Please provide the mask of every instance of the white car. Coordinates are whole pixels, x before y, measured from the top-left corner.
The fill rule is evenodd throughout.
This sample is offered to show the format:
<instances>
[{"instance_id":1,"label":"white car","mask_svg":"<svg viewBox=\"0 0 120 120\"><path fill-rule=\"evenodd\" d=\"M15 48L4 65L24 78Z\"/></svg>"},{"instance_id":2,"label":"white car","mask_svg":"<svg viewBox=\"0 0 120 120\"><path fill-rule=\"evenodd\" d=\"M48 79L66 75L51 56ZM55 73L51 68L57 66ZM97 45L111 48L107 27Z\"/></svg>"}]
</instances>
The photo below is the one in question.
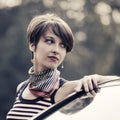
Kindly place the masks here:
<instances>
[{"instance_id":1,"label":"white car","mask_svg":"<svg viewBox=\"0 0 120 120\"><path fill-rule=\"evenodd\" d=\"M49 111L47 111L47 114L51 114L44 120L120 120L120 79L117 84L117 82L113 82L115 83L114 86L112 81L110 86L110 84L108 85L105 84L104 88L103 85L99 94L98 92L97 94L93 100L92 102L88 103L88 105L84 105L84 107L82 109L80 108L81 101L80 104L77 104L78 106L81 110L80 110L76 113L73 112L75 111L70 112L69 109L68 110L69 114L67 114L66 115L65 110L67 111L67 109L66 108L69 108L70 105L74 107L75 101L80 99L84 99L82 100L84 101L89 98L87 97L81 97L76 99L69 104L67 105L67 102L65 101L64 100L63 104L66 102L67 107L66 105L64 108L59 109L58 110L59 106L58 104L58 109L55 104L54 107L54 108ZM52 115L52 110L57 112L54 112ZM38 120L40 119L36 119L34 120ZM63 111L65 113L62 113ZM60 112L61 110L62 112Z\"/></svg>"},{"instance_id":2,"label":"white car","mask_svg":"<svg viewBox=\"0 0 120 120\"><path fill-rule=\"evenodd\" d=\"M71 114L66 115L61 113L62 112L57 112L53 114L45 120L120 120L120 86L118 87L102 88L100 93L98 93L92 102L86 107L78 112L74 114L69 115Z\"/></svg>"}]
</instances>

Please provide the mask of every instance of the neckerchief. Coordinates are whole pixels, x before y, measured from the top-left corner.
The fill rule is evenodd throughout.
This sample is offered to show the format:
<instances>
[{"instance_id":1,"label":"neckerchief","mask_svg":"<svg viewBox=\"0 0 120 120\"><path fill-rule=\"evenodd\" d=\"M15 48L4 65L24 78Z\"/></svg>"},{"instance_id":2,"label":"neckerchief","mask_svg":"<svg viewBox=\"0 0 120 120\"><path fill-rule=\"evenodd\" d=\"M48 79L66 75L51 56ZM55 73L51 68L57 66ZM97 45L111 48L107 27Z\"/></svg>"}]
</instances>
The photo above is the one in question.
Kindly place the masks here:
<instances>
[{"instance_id":1,"label":"neckerchief","mask_svg":"<svg viewBox=\"0 0 120 120\"><path fill-rule=\"evenodd\" d=\"M36 96L46 97L50 97L53 92L57 89L59 88L59 77L60 73L57 69L53 70L54 69L48 69L42 72L35 73L33 68L32 66L29 70L29 76L30 74L29 81L30 81L29 88L30 92Z\"/></svg>"}]
</instances>

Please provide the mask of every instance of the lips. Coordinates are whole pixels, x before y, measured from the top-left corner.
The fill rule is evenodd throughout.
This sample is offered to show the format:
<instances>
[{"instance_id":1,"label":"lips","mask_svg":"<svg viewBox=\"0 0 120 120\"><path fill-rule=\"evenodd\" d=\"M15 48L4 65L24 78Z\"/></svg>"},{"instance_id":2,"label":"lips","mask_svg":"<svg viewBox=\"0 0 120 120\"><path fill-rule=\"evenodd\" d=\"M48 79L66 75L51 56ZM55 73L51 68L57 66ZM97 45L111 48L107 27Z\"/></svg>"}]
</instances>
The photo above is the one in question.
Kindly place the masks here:
<instances>
[{"instance_id":1,"label":"lips","mask_svg":"<svg viewBox=\"0 0 120 120\"><path fill-rule=\"evenodd\" d=\"M59 61L59 59L57 57L53 56L47 56L53 61Z\"/></svg>"}]
</instances>

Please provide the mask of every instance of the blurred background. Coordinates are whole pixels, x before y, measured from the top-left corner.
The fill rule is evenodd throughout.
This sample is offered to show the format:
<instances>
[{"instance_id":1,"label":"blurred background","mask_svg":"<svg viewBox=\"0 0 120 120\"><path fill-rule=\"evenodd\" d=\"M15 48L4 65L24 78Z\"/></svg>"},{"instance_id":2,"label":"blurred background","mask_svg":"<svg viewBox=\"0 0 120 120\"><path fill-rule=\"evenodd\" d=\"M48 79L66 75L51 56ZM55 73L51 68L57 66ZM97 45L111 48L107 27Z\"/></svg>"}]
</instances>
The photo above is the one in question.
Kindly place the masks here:
<instances>
[{"instance_id":1,"label":"blurred background","mask_svg":"<svg viewBox=\"0 0 120 120\"><path fill-rule=\"evenodd\" d=\"M74 34L75 39L74 48L72 52L68 54L64 62L64 69L61 70L61 76L69 80L78 79L86 75L97 73L97 74L108 75L120 75L120 0L0 0L0 120L5 120L6 115L8 111L12 106L15 97L15 93L17 85L28 78L28 70L30 66L31 68L30 54L26 40L26 30L30 20L36 15L45 13L49 12L56 13L67 22L70 26Z\"/></svg>"}]
</instances>

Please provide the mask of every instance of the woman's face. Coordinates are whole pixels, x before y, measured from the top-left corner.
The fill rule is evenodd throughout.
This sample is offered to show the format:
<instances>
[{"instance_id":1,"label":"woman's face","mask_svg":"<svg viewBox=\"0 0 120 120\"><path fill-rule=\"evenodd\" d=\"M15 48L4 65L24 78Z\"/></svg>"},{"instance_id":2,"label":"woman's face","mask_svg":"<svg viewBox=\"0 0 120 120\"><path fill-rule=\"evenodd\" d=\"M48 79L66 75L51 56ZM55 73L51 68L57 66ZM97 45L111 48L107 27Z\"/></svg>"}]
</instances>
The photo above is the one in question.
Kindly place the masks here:
<instances>
[{"instance_id":1,"label":"woman's face","mask_svg":"<svg viewBox=\"0 0 120 120\"><path fill-rule=\"evenodd\" d=\"M48 68L52 68L52 69L56 68L61 64L64 59L66 55L66 47L60 38L55 35L54 33L49 30L43 35L45 36L41 36L36 48L35 47L33 44L29 44L31 45L29 46L31 51L33 52L34 56L33 64L34 64L36 71L42 71Z\"/></svg>"}]
</instances>

